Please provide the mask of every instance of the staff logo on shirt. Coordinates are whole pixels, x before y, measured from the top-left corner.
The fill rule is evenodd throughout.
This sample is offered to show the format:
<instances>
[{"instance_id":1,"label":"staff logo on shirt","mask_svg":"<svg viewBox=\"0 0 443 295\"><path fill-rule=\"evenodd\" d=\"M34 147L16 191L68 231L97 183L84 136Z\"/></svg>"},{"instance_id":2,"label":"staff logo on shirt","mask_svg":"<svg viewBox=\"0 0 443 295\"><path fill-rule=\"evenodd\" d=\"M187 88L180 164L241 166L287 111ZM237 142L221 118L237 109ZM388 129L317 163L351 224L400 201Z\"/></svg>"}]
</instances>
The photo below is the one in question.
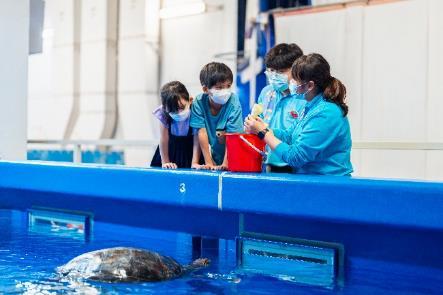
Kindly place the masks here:
<instances>
[{"instance_id":1,"label":"staff logo on shirt","mask_svg":"<svg viewBox=\"0 0 443 295\"><path fill-rule=\"evenodd\" d=\"M289 112L292 118L297 119L299 116L299 114L295 111L293 110Z\"/></svg>"}]
</instances>

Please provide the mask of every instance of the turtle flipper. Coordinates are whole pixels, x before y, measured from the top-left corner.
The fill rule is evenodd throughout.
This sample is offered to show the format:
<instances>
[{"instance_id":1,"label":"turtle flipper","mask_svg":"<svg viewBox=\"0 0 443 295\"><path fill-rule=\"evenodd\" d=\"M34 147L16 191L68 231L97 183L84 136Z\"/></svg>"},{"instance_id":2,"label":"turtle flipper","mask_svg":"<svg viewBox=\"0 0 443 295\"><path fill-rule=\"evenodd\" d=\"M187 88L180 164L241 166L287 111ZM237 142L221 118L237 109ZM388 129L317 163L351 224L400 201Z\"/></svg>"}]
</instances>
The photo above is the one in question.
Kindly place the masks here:
<instances>
[{"instance_id":1,"label":"turtle flipper","mask_svg":"<svg viewBox=\"0 0 443 295\"><path fill-rule=\"evenodd\" d=\"M209 266L210 262L211 261L207 258L199 258L195 260L190 264L193 266L197 268L200 268Z\"/></svg>"},{"instance_id":2,"label":"turtle flipper","mask_svg":"<svg viewBox=\"0 0 443 295\"><path fill-rule=\"evenodd\" d=\"M195 271L201 268L203 268L209 266L210 262L211 261L207 258L199 258L195 260L190 264L183 267L185 273L187 273Z\"/></svg>"}]
</instances>

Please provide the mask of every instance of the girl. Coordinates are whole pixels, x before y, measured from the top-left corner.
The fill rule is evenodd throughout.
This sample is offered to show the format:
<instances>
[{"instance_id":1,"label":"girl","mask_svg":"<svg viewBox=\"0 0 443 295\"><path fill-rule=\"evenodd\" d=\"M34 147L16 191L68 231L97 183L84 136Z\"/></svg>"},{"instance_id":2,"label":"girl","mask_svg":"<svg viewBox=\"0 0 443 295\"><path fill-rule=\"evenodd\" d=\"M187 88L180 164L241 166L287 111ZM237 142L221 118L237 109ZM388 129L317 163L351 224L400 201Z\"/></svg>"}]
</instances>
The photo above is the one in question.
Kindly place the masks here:
<instances>
[{"instance_id":1,"label":"girl","mask_svg":"<svg viewBox=\"0 0 443 295\"><path fill-rule=\"evenodd\" d=\"M190 120L190 109L192 101L186 88L180 81L173 81L164 85L161 89L161 97L162 105L153 112L154 116L158 118L160 122L160 143L151 162L151 167L160 167L168 169L187 168L191 168L199 169L204 167L199 164L200 158L200 150L198 142L194 142L194 137L192 133L192 129L189 124Z\"/></svg>"},{"instance_id":2,"label":"girl","mask_svg":"<svg viewBox=\"0 0 443 295\"><path fill-rule=\"evenodd\" d=\"M298 58L291 69L292 80L291 92L298 96L306 101L305 107L297 122L288 130L279 129L269 130L261 119L248 117L245 122L246 131L257 134L264 139L273 152L290 165L296 173L307 174L342 175L349 175L353 170L350 160L351 143L350 126L347 118L348 108L345 102L346 88L339 80L331 76L329 63L320 54L312 54Z\"/></svg>"}]
</instances>

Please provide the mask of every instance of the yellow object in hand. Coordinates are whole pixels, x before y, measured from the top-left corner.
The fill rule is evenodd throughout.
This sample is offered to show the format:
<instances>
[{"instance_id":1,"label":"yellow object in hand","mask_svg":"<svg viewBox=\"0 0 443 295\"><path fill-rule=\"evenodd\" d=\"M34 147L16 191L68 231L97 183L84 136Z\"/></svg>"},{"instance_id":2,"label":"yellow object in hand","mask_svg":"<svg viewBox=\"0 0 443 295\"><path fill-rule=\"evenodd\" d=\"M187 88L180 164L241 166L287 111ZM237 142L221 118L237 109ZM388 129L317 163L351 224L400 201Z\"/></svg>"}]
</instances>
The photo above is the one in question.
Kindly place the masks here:
<instances>
[{"instance_id":1,"label":"yellow object in hand","mask_svg":"<svg viewBox=\"0 0 443 295\"><path fill-rule=\"evenodd\" d=\"M262 104L254 104L251 111L251 116L255 118L262 114L263 112L263 108Z\"/></svg>"}]
</instances>

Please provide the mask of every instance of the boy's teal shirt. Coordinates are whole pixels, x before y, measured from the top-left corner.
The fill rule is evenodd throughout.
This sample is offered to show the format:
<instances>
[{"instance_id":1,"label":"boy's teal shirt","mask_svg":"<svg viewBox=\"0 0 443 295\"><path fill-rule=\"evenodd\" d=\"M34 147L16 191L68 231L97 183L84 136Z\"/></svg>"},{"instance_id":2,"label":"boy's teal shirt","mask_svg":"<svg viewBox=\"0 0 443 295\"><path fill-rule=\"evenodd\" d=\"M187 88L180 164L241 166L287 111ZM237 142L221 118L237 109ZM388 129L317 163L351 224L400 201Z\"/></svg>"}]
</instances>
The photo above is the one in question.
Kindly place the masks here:
<instances>
[{"instance_id":1,"label":"boy's teal shirt","mask_svg":"<svg viewBox=\"0 0 443 295\"><path fill-rule=\"evenodd\" d=\"M273 152L296 170L296 173L304 174L343 175L349 175L353 172L353 168L350 159L352 143L349 122L347 117L344 117L340 107L333 103L326 101L322 94L319 94L311 101L307 103L298 123L293 125L291 129L287 130L279 129L274 129L274 135L282 141Z\"/></svg>"},{"instance_id":2,"label":"boy's teal shirt","mask_svg":"<svg viewBox=\"0 0 443 295\"><path fill-rule=\"evenodd\" d=\"M299 117L304 108L306 101L295 98L295 95L288 94L286 95L274 89L271 84L263 88L258 98L258 103L263 104L263 112L262 119L268 124L270 129L282 129L284 130L289 129L298 122ZM267 147L267 151L268 155L266 164L271 164L275 166L284 166L289 165Z\"/></svg>"},{"instance_id":3,"label":"boy's teal shirt","mask_svg":"<svg viewBox=\"0 0 443 295\"><path fill-rule=\"evenodd\" d=\"M223 161L225 153L225 133L242 133L243 131L242 111L238 96L233 93L225 105L224 104L217 115L212 115L210 111L209 100L209 96L203 92L197 96L192 105L191 110L191 115L190 126L196 129L206 128L209 144L211 148L211 154L216 165L221 165Z\"/></svg>"}]
</instances>

